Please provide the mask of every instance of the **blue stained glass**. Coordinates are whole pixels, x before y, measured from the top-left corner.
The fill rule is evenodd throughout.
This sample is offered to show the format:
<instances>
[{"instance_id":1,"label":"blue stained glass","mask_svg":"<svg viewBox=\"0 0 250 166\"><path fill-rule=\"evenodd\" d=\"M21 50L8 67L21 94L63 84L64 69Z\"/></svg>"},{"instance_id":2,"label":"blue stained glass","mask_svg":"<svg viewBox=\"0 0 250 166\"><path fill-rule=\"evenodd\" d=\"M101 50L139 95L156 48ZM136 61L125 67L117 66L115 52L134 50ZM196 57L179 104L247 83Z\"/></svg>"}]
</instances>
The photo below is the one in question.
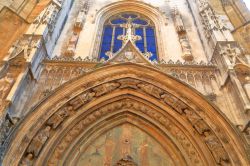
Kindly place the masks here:
<instances>
[{"instance_id":1,"label":"blue stained glass","mask_svg":"<svg viewBox=\"0 0 250 166\"><path fill-rule=\"evenodd\" d=\"M154 37L155 36L154 31L155 30L151 27L150 27L146 29L146 35L152 37Z\"/></svg>"},{"instance_id":2,"label":"blue stained glass","mask_svg":"<svg viewBox=\"0 0 250 166\"><path fill-rule=\"evenodd\" d=\"M153 37L148 37L147 35L147 44L150 45L155 45L155 38Z\"/></svg>"},{"instance_id":3,"label":"blue stained glass","mask_svg":"<svg viewBox=\"0 0 250 166\"><path fill-rule=\"evenodd\" d=\"M114 46L113 51L114 53L118 51L122 46L122 41L117 39L119 35L122 35L123 33L123 28L119 27L117 27L115 31L115 35Z\"/></svg>"},{"instance_id":4,"label":"blue stained glass","mask_svg":"<svg viewBox=\"0 0 250 166\"><path fill-rule=\"evenodd\" d=\"M110 26L106 26L104 30L104 32L102 42L100 57L100 59L105 58L107 61L108 57L104 54L108 51L110 51L111 46L112 36L113 28Z\"/></svg>"},{"instance_id":5,"label":"blue stained glass","mask_svg":"<svg viewBox=\"0 0 250 166\"><path fill-rule=\"evenodd\" d=\"M114 19L116 20L112 20L111 23L114 24L122 24L128 22L126 20L120 19Z\"/></svg>"},{"instance_id":6,"label":"blue stained glass","mask_svg":"<svg viewBox=\"0 0 250 166\"><path fill-rule=\"evenodd\" d=\"M143 29L142 28L138 28L135 30L135 34L139 36L143 37Z\"/></svg>"},{"instance_id":7,"label":"blue stained glass","mask_svg":"<svg viewBox=\"0 0 250 166\"><path fill-rule=\"evenodd\" d=\"M139 19L137 19L133 21L133 23L143 25L147 25L148 23L146 21Z\"/></svg>"},{"instance_id":8,"label":"blue stained glass","mask_svg":"<svg viewBox=\"0 0 250 166\"><path fill-rule=\"evenodd\" d=\"M111 36L112 36L112 34L113 28L110 26L106 26L104 32L104 36L108 36L106 35Z\"/></svg>"},{"instance_id":9,"label":"blue stained glass","mask_svg":"<svg viewBox=\"0 0 250 166\"><path fill-rule=\"evenodd\" d=\"M136 35L140 36L143 38L140 40L136 41L136 45L140 50L141 52L145 52L144 45L144 40L143 29L141 28L137 28L135 31Z\"/></svg>"},{"instance_id":10,"label":"blue stained glass","mask_svg":"<svg viewBox=\"0 0 250 166\"><path fill-rule=\"evenodd\" d=\"M125 13L127 14L122 14L122 18L118 18L110 21L113 24L117 24L112 26L109 21L106 25L104 29L104 30L100 52L100 59L105 58L103 59L108 60L109 57L106 55L106 52L111 51L112 38L113 32L113 26L116 26L114 35L113 37L114 43L112 51L115 53L121 49L122 45L122 41L117 39L119 35L126 35L123 33L126 33L126 28L121 28L121 27L117 25L120 24L127 23L127 19L130 17L133 18L133 23L141 25L144 25L137 28L135 30L135 34L139 36L141 36L142 39L135 42L135 44L139 50L143 53L147 51L152 53L152 56L148 59L152 61L158 60L157 53L157 48L155 34L155 27L151 27L146 20L140 19L138 15L134 14L129 14ZM144 36L144 32L143 27L146 27L146 36ZM145 50L145 46L147 46L147 50Z\"/></svg>"},{"instance_id":11,"label":"blue stained glass","mask_svg":"<svg viewBox=\"0 0 250 166\"><path fill-rule=\"evenodd\" d=\"M122 17L127 18L131 17L132 18L137 18L138 16L134 14L123 14Z\"/></svg>"},{"instance_id":12,"label":"blue stained glass","mask_svg":"<svg viewBox=\"0 0 250 166\"><path fill-rule=\"evenodd\" d=\"M157 53L156 53L157 51L155 38L154 29L151 27L150 27L146 29L147 41L147 50L153 54L150 58L151 61L157 60Z\"/></svg>"}]
</instances>

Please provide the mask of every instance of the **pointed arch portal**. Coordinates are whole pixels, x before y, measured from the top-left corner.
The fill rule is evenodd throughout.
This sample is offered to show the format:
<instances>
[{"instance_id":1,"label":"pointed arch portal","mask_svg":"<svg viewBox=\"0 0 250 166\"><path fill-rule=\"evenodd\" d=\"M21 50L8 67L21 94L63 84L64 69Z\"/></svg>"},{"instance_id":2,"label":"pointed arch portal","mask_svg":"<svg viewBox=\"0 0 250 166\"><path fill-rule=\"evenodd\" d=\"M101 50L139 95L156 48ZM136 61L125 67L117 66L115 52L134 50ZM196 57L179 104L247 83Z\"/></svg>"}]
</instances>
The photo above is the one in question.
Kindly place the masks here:
<instances>
[{"instance_id":1,"label":"pointed arch portal","mask_svg":"<svg viewBox=\"0 0 250 166\"><path fill-rule=\"evenodd\" d=\"M103 67L63 85L47 98L39 104L22 120L13 134L11 142L4 158L3 165L8 166L31 164L40 165L72 165L103 164L117 165L121 163L129 165L152 165L156 161L161 161L162 165L198 165L248 165L243 141L222 113L193 89L171 77L153 68L127 63Z\"/></svg>"}]
</instances>

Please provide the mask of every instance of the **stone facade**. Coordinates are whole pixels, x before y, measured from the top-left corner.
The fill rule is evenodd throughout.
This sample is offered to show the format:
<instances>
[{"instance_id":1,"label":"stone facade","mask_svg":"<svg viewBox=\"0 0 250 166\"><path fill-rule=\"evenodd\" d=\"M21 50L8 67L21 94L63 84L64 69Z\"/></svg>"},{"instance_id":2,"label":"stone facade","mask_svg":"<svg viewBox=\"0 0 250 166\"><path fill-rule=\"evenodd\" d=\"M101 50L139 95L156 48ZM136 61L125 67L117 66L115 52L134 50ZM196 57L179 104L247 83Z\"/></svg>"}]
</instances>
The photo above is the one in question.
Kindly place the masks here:
<instances>
[{"instance_id":1,"label":"stone facade","mask_svg":"<svg viewBox=\"0 0 250 166\"><path fill-rule=\"evenodd\" d=\"M5 1L0 8L0 31L7 31L0 40L4 48L0 54L0 165L106 165L165 165L249 165L250 152L250 50L249 29L250 13L241 0L141 0L120 1L112 0L84 0L18 1ZM116 37L122 40L122 47L116 52L107 52L108 59L100 58L103 36L107 22L112 17L122 13L137 14L146 18L155 29L154 35L157 48L157 60L149 60L153 53L140 51L136 42L142 38L135 33L136 24L129 21L118 26L123 27L123 35ZM16 24L21 28L16 30Z\"/></svg>"}]
</instances>

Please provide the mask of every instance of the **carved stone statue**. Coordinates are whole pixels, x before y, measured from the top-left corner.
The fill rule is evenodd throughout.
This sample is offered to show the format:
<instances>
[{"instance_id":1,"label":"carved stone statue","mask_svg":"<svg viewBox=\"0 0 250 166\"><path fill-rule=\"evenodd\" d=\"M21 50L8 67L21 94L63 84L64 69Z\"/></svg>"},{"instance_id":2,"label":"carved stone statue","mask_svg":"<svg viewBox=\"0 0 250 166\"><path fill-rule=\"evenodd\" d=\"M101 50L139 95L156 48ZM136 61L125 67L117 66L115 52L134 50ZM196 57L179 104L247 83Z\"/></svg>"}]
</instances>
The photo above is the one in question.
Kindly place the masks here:
<instances>
[{"instance_id":1,"label":"carved stone statue","mask_svg":"<svg viewBox=\"0 0 250 166\"><path fill-rule=\"evenodd\" d=\"M107 83L99 86L95 88L94 89L94 90L96 94L95 94L97 97L109 92L110 92L116 89L120 86L120 84L115 82L111 82L113 83Z\"/></svg>"},{"instance_id":2,"label":"carved stone statue","mask_svg":"<svg viewBox=\"0 0 250 166\"><path fill-rule=\"evenodd\" d=\"M178 33L179 34L186 33L186 29L185 29L183 21L180 13L178 9L175 8L173 13L174 17L174 19L176 30Z\"/></svg>"},{"instance_id":3,"label":"carved stone statue","mask_svg":"<svg viewBox=\"0 0 250 166\"><path fill-rule=\"evenodd\" d=\"M192 53L191 50L191 46L190 46L188 38L185 36L186 37L181 37L180 40L179 39L182 48L183 54L182 53L182 58L186 61L192 61L193 59Z\"/></svg>"},{"instance_id":4,"label":"carved stone statue","mask_svg":"<svg viewBox=\"0 0 250 166\"><path fill-rule=\"evenodd\" d=\"M94 92L86 92L82 94L73 99L69 102L70 104L71 106L72 104L73 110L76 110L80 107L88 102L94 97L96 93Z\"/></svg>"},{"instance_id":5,"label":"carved stone statue","mask_svg":"<svg viewBox=\"0 0 250 166\"><path fill-rule=\"evenodd\" d=\"M53 129L56 129L65 119L66 118L70 115L70 111L74 110L73 109L72 106L67 106L69 107L65 107L56 113L48 120L47 124L52 126Z\"/></svg>"},{"instance_id":6,"label":"carved stone statue","mask_svg":"<svg viewBox=\"0 0 250 166\"><path fill-rule=\"evenodd\" d=\"M29 153L22 161L20 165L21 166L32 166L33 164L33 159L34 157L32 153Z\"/></svg>"},{"instance_id":7,"label":"carved stone statue","mask_svg":"<svg viewBox=\"0 0 250 166\"><path fill-rule=\"evenodd\" d=\"M189 121L198 132L198 133L202 135L203 133L208 131L210 130L206 123L202 120L202 118L198 116L195 112L188 109L185 109L184 111L186 115L186 116Z\"/></svg>"},{"instance_id":8,"label":"carved stone statue","mask_svg":"<svg viewBox=\"0 0 250 166\"><path fill-rule=\"evenodd\" d=\"M186 61L191 61L193 60L192 51L191 53L191 48L186 31L183 21L183 20L179 11L177 10L179 9L174 9L173 16L174 14L173 18L174 16L175 27L179 37L179 41L182 49L183 55L182 53L182 58Z\"/></svg>"},{"instance_id":9,"label":"carved stone statue","mask_svg":"<svg viewBox=\"0 0 250 166\"><path fill-rule=\"evenodd\" d=\"M225 164L229 162L229 157L228 155L221 144L216 136L208 132L205 132L205 141L208 147L211 151L213 156L214 156L215 159L218 164L227 165Z\"/></svg>"},{"instance_id":10,"label":"carved stone statue","mask_svg":"<svg viewBox=\"0 0 250 166\"><path fill-rule=\"evenodd\" d=\"M161 98L161 94L164 92L160 89L155 87L155 86L149 84L141 83L140 83L136 86L138 87L143 91L149 94L150 95L151 95L159 99Z\"/></svg>"},{"instance_id":11,"label":"carved stone statue","mask_svg":"<svg viewBox=\"0 0 250 166\"><path fill-rule=\"evenodd\" d=\"M50 126L46 126L42 131L40 131L37 135L32 141L28 148L27 152L29 153L33 153L35 155L33 156L38 156L43 147L45 143L48 139L50 135L51 128Z\"/></svg>"},{"instance_id":12,"label":"carved stone statue","mask_svg":"<svg viewBox=\"0 0 250 166\"><path fill-rule=\"evenodd\" d=\"M183 113L183 112L187 107L187 105L172 95L165 93L161 95L161 97L165 103L172 107L174 110L181 114Z\"/></svg>"},{"instance_id":13,"label":"carved stone statue","mask_svg":"<svg viewBox=\"0 0 250 166\"><path fill-rule=\"evenodd\" d=\"M79 36L80 35L74 32L71 37L68 43L66 53L65 51L65 55L70 56L74 56L75 55L75 51Z\"/></svg>"},{"instance_id":14,"label":"carved stone statue","mask_svg":"<svg viewBox=\"0 0 250 166\"><path fill-rule=\"evenodd\" d=\"M7 73L6 76L0 79L0 110L4 109L5 105L4 99L5 100L11 88L14 83L14 80L11 73Z\"/></svg>"}]
</instances>

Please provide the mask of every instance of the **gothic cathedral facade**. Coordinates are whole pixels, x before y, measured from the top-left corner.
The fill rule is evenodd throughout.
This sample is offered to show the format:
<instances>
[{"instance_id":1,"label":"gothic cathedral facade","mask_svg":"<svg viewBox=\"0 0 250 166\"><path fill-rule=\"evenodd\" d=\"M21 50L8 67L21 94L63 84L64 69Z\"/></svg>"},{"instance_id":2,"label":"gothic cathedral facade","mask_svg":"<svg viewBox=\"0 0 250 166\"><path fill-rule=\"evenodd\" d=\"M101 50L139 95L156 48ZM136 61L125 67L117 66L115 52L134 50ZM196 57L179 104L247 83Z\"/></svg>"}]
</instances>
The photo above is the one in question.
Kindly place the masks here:
<instances>
[{"instance_id":1,"label":"gothic cathedral facade","mask_svg":"<svg viewBox=\"0 0 250 166\"><path fill-rule=\"evenodd\" d=\"M250 165L250 13L242 0L38 0L2 0L0 7L0 165L7 166L62 166L163 166L202 165L211 166L216 165L245 166Z\"/></svg>"}]
</instances>

